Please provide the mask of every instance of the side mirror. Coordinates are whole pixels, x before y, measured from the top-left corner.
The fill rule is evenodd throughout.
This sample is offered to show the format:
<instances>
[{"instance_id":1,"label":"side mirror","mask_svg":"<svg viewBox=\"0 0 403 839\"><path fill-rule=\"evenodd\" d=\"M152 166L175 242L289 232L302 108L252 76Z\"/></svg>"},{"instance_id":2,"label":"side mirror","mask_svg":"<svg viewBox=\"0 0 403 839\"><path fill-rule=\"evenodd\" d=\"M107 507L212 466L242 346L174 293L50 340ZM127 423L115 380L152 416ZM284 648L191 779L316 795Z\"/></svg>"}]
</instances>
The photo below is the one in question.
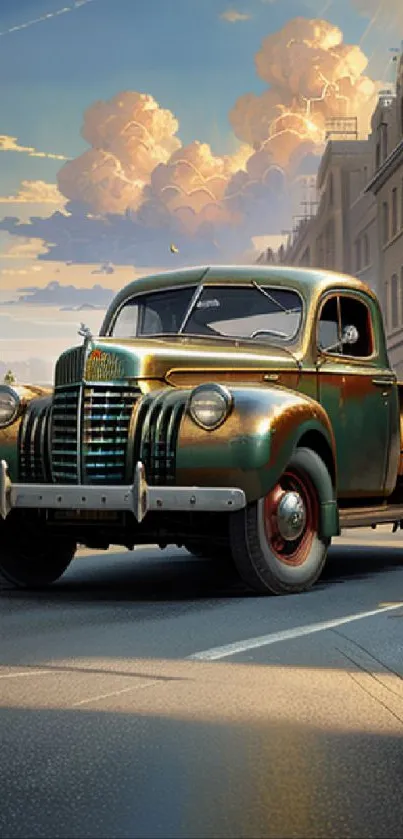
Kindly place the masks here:
<instances>
[{"instance_id":1,"label":"side mirror","mask_svg":"<svg viewBox=\"0 0 403 839\"><path fill-rule=\"evenodd\" d=\"M332 344L328 345L323 345L319 341L319 349L321 353L342 353L343 346L356 344L358 341L360 336L357 328L353 325L349 325L344 328L341 337Z\"/></svg>"},{"instance_id":2,"label":"side mirror","mask_svg":"<svg viewBox=\"0 0 403 839\"><path fill-rule=\"evenodd\" d=\"M359 339L359 333L357 329L354 325L349 325L344 328L342 335L342 345L352 345L357 343Z\"/></svg>"}]
</instances>

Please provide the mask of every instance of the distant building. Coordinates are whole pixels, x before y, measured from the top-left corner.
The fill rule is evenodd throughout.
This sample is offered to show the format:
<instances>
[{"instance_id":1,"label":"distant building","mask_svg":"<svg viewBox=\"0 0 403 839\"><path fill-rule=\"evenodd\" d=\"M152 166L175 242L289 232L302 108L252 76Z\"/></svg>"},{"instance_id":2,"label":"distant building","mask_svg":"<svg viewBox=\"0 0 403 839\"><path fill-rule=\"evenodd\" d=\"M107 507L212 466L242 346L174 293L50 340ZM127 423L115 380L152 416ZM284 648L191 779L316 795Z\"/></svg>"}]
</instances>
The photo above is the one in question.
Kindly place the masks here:
<instances>
[{"instance_id":1,"label":"distant building","mask_svg":"<svg viewBox=\"0 0 403 839\"><path fill-rule=\"evenodd\" d=\"M367 180L371 156L369 140L330 140L321 161L317 177L318 207L316 214L312 217L302 218L293 234L284 255L284 261L294 265L322 267L352 274L352 232L350 218L350 208L358 201ZM361 211L359 207L355 214L356 222L354 236L362 235ZM376 277L371 277L371 285L375 281Z\"/></svg>"},{"instance_id":2,"label":"distant building","mask_svg":"<svg viewBox=\"0 0 403 839\"><path fill-rule=\"evenodd\" d=\"M378 221L377 249L379 257L379 272L382 279L382 302L387 330L388 346L390 359L399 376L403 379L403 52L397 67L396 93L392 96L385 94L381 97L372 119L372 132L374 139L374 169L373 174L365 190L365 195L375 199Z\"/></svg>"},{"instance_id":3,"label":"distant building","mask_svg":"<svg viewBox=\"0 0 403 839\"><path fill-rule=\"evenodd\" d=\"M330 131L327 145L317 175L318 208L315 214L299 218L282 253L278 252L273 258L286 264L326 268L358 276L377 293L384 313L390 361L403 381L403 49L397 64L396 88L381 91L371 122L371 133L367 139L348 139L353 131Z\"/></svg>"}]
</instances>

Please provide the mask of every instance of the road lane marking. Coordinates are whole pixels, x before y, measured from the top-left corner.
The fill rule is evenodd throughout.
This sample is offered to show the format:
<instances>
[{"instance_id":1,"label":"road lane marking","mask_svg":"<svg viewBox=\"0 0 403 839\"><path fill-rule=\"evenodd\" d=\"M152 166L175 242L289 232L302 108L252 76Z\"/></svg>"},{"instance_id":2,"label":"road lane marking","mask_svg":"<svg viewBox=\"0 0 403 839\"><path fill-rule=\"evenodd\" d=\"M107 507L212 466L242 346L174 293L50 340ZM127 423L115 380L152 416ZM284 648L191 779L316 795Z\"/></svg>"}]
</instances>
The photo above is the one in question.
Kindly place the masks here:
<instances>
[{"instance_id":1,"label":"road lane marking","mask_svg":"<svg viewBox=\"0 0 403 839\"><path fill-rule=\"evenodd\" d=\"M142 685L136 685L124 688L116 691L110 692L103 694L90 697L71 704L69 707L77 707L94 702L100 701L104 699L119 696L122 694L127 693L131 691L140 690L159 684L161 684L160 680L154 680Z\"/></svg>"},{"instance_id":2,"label":"road lane marking","mask_svg":"<svg viewBox=\"0 0 403 839\"><path fill-rule=\"evenodd\" d=\"M47 674L49 675L53 673L54 671L48 669L44 670L34 670L29 671L25 671L14 673L0 674L0 679L13 678L17 678L41 675Z\"/></svg>"},{"instance_id":3,"label":"road lane marking","mask_svg":"<svg viewBox=\"0 0 403 839\"><path fill-rule=\"evenodd\" d=\"M340 626L382 614L386 612L402 608L403 603L396 603L373 610L354 614L339 618L298 627L248 639L208 649L188 656L188 660L199 660L204 661L217 660L244 652L249 650L267 646L284 641L295 639L334 628Z\"/></svg>"}]
</instances>

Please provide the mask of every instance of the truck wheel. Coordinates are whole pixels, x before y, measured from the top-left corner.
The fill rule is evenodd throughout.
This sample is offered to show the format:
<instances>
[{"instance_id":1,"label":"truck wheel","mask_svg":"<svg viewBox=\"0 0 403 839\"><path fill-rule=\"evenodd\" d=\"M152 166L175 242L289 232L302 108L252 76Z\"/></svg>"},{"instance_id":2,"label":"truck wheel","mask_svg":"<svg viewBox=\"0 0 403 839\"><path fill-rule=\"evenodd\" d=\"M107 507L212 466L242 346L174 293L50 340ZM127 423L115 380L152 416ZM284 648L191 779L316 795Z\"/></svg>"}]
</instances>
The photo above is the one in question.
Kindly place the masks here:
<instances>
[{"instance_id":1,"label":"truck wheel","mask_svg":"<svg viewBox=\"0 0 403 839\"><path fill-rule=\"evenodd\" d=\"M70 539L55 536L42 531L38 528L37 533L30 532L17 536L17 532L4 534L0 530L0 577L17 588L36 589L45 587L53 583L61 577L74 557L78 545Z\"/></svg>"},{"instance_id":2,"label":"truck wheel","mask_svg":"<svg viewBox=\"0 0 403 839\"><path fill-rule=\"evenodd\" d=\"M319 536L319 498L317 489L318 481L323 477L330 479L325 464L314 451L301 447L295 451L285 471L274 488L267 495L230 517L230 534L232 555L239 574L249 587L261 594L285 594L298 593L309 589L316 581L322 572L330 540Z\"/></svg>"}]
</instances>

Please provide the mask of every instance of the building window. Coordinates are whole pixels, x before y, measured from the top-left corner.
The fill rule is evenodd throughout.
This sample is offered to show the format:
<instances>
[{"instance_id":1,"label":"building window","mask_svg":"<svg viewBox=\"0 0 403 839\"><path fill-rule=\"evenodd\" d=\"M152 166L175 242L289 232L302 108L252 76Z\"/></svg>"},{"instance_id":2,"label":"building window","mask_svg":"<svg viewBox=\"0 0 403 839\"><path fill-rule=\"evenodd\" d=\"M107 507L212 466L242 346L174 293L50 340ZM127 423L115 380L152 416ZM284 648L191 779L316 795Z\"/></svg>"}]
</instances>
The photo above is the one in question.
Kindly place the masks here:
<instances>
[{"instance_id":1,"label":"building window","mask_svg":"<svg viewBox=\"0 0 403 839\"><path fill-rule=\"evenodd\" d=\"M383 201L382 208L382 226L383 242L384 246L388 241L389 237L389 220L388 203Z\"/></svg>"},{"instance_id":2,"label":"building window","mask_svg":"<svg viewBox=\"0 0 403 839\"><path fill-rule=\"evenodd\" d=\"M398 279L397 274L393 274L391 278L391 329L397 329L399 322L398 297Z\"/></svg>"},{"instance_id":3,"label":"building window","mask_svg":"<svg viewBox=\"0 0 403 839\"><path fill-rule=\"evenodd\" d=\"M363 248L364 252L363 257L365 267L369 266L370 262L370 247L369 238L367 233L365 233L363 239Z\"/></svg>"},{"instance_id":4,"label":"building window","mask_svg":"<svg viewBox=\"0 0 403 839\"><path fill-rule=\"evenodd\" d=\"M392 193L392 236L395 236L397 234L398 226L398 197L397 188L393 188Z\"/></svg>"},{"instance_id":5,"label":"building window","mask_svg":"<svg viewBox=\"0 0 403 839\"><path fill-rule=\"evenodd\" d=\"M400 200L401 208L401 227L403 230L403 179L402 177L401 188L401 202Z\"/></svg>"},{"instance_id":6,"label":"building window","mask_svg":"<svg viewBox=\"0 0 403 839\"><path fill-rule=\"evenodd\" d=\"M380 143L379 141L376 145L376 158L375 165L376 169L379 169L381 164L381 154Z\"/></svg>"},{"instance_id":7,"label":"building window","mask_svg":"<svg viewBox=\"0 0 403 839\"><path fill-rule=\"evenodd\" d=\"M356 272L359 272L361 269L361 240L362 239L358 238L355 243L355 256L356 268Z\"/></svg>"}]
</instances>

